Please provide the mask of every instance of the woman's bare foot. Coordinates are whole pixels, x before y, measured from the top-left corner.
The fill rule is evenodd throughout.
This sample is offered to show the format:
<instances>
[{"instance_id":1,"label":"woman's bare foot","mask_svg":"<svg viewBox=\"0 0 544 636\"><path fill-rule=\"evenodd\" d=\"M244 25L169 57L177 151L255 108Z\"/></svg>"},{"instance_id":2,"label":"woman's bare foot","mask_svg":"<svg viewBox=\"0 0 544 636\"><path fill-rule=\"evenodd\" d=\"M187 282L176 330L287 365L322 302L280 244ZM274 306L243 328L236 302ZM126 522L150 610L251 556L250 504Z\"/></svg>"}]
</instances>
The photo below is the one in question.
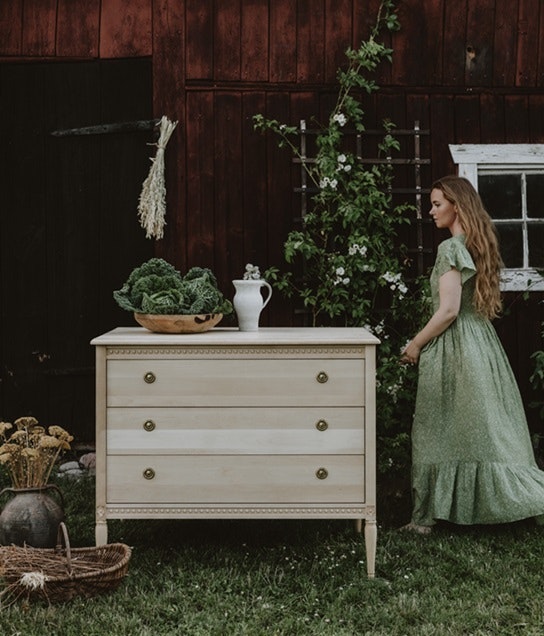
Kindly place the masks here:
<instances>
[{"instance_id":1,"label":"woman's bare foot","mask_svg":"<svg viewBox=\"0 0 544 636\"><path fill-rule=\"evenodd\" d=\"M432 531L432 526L428 526L418 525L412 522L411 522L402 527L398 530L405 531L415 533L415 534L426 535L430 534Z\"/></svg>"}]
</instances>

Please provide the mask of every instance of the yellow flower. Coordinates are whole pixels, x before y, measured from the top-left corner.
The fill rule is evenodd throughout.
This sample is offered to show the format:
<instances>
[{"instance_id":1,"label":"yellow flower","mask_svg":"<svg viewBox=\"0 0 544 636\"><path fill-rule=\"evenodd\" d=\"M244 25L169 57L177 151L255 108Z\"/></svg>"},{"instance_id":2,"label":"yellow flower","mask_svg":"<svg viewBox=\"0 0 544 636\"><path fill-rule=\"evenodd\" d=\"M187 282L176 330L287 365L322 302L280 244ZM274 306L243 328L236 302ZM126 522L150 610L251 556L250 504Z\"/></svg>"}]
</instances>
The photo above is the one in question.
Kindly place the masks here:
<instances>
[{"instance_id":1,"label":"yellow flower","mask_svg":"<svg viewBox=\"0 0 544 636\"><path fill-rule=\"evenodd\" d=\"M7 453L14 455L18 455L21 451L21 447L17 444L9 443L11 442L7 442L0 447L0 452Z\"/></svg>"},{"instance_id":2,"label":"yellow flower","mask_svg":"<svg viewBox=\"0 0 544 636\"><path fill-rule=\"evenodd\" d=\"M10 422L0 422L0 437L4 442L0 447L0 466L4 465L10 476L14 487L40 487L46 485L56 461L62 451L70 448L69 442L74 439L67 431L57 425L49 428L49 435L44 427L39 425L37 419L31 416L25 416L15 420L16 430L7 439L5 433L14 427Z\"/></svg>"},{"instance_id":3,"label":"yellow flower","mask_svg":"<svg viewBox=\"0 0 544 636\"><path fill-rule=\"evenodd\" d=\"M26 448L21 451L22 455L29 458L29 459L34 460L39 459L40 455L40 453L37 449L31 448Z\"/></svg>"},{"instance_id":4,"label":"yellow flower","mask_svg":"<svg viewBox=\"0 0 544 636\"><path fill-rule=\"evenodd\" d=\"M11 429L14 426L10 423L8 422L0 422L0 435L5 436L6 431Z\"/></svg>"},{"instance_id":5,"label":"yellow flower","mask_svg":"<svg viewBox=\"0 0 544 636\"><path fill-rule=\"evenodd\" d=\"M39 441L38 447L43 449L44 448L57 448L61 446L61 441L55 437L51 436L42 436Z\"/></svg>"},{"instance_id":6,"label":"yellow flower","mask_svg":"<svg viewBox=\"0 0 544 636\"><path fill-rule=\"evenodd\" d=\"M14 423L20 431L20 429L32 427L38 424L38 420L31 416L25 416L18 418Z\"/></svg>"},{"instance_id":7,"label":"yellow flower","mask_svg":"<svg viewBox=\"0 0 544 636\"><path fill-rule=\"evenodd\" d=\"M62 427L53 425L55 426L50 426L48 430L50 435L54 436L62 440L69 442L73 441L73 436L71 435L65 430Z\"/></svg>"},{"instance_id":8,"label":"yellow flower","mask_svg":"<svg viewBox=\"0 0 544 636\"><path fill-rule=\"evenodd\" d=\"M23 430L19 430L17 431L16 431L10 436L9 441L12 443L22 444L26 443L26 442L28 438L27 433Z\"/></svg>"}]
</instances>

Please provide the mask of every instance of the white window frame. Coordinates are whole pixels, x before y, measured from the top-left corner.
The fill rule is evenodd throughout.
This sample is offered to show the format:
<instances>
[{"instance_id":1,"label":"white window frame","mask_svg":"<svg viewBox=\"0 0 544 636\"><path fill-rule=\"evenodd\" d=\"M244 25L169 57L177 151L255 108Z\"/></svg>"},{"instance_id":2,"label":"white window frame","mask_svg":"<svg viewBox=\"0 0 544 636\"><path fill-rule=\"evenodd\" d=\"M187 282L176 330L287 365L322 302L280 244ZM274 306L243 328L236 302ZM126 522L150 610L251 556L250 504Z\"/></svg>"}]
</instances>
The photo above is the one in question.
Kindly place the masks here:
<instances>
[{"instance_id":1,"label":"white window frame","mask_svg":"<svg viewBox=\"0 0 544 636\"><path fill-rule=\"evenodd\" d=\"M449 149L454 161L458 166L458 174L468 179L477 190L478 188L478 175L488 173L498 174L502 172L507 173L544 171L544 144L462 144L458 145L450 144ZM503 269L501 279L501 290L506 291L544 291L544 278L536 269L527 267L518 269ZM526 253L526 245L524 245L524 258Z\"/></svg>"}]
</instances>

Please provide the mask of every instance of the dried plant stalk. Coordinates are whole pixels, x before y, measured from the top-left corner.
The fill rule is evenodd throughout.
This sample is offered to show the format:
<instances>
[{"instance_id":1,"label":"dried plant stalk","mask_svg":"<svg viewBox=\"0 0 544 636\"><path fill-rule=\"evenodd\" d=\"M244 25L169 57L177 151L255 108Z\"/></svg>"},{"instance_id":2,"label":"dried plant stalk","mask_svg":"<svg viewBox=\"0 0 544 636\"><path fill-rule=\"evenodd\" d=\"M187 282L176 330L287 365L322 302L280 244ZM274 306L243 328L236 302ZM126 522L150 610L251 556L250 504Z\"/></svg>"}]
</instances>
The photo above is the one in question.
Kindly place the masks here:
<instances>
[{"instance_id":1,"label":"dried plant stalk","mask_svg":"<svg viewBox=\"0 0 544 636\"><path fill-rule=\"evenodd\" d=\"M8 470L14 488L31 488L42 487L47 484L54 465L60 454L65 450L69 450L73 436L59 426L50 426L47 431L34 417L25 416L15 420L14 425L9 422L0 422L0 464ZM10 436L8 432L13 429L15 424L16 429Z\"/></svg>"},{"instance_id":2,"label":"dried plant stalk","mask_svg":"<svg viewBox=\"0 0 544 636\"><path fill-rule=\"evenodd\" d=\"M146 238L162 239L164 230L166 206L166 190L164 172L165 161L164 156L166 145L178 122L172 122L164 115L160 122L160 133L155 157L151 159L152 164L148 175L144 181L139 199L138 212L141 226L146 230Z\"/></svg>"}]
</instances>

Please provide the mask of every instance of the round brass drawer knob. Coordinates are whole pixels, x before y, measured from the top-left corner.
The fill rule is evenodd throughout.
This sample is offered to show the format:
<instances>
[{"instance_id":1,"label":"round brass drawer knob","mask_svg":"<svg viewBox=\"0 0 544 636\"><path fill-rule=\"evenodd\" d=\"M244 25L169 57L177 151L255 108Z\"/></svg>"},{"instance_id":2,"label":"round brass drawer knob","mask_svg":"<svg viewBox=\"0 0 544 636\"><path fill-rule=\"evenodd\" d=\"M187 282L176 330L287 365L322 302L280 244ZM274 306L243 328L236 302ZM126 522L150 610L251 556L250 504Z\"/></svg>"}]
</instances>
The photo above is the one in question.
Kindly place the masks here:
<instances>
[{"instance_id":1,"label":"round brass drawer knob","mask_svg":"<svg viewBox=\"0 0 544 636\"><path fill-rule=\"evenodd\" d=\"M148 420L144 422L143 426L144 430L149 432L153 431L156 427L155 423L151 420Z\"/></svg>"},{"instance_id":2,"label":"round brass drawer knob","mask_svg":"<svg viewBox=\"0 0 544 636\"><path fill-rule=\"evenodd\" d=\"M321 480L323 480L327 478L328 476L328 470L322 467L316 471L316 477Z\"/></svg>"},{"instance_id":3,"label":"round brass drawer knob","mask_svg":"<svg viewBox=\"0 0 544 636\"><path fill-rule=\"evenodd\" d=\"M327 382L329 378L326 372L322 371L317 374L316 378L319 383L325 383Z\"/></svg>"},{"instance_id":4,"label":"round brass drawer knob","mask_svg":"<svg viewBox=\"0 0 544 636\"><path fill-rule=\"evenodd\" d=\"M328 429L328 424L326 420L321 419L316 422L315 426L318 431L324 431Z\"/></svg>"},{"instance_id":5,"label":"round brass drawer knob","mask_svg":"<svg viewBox=\"0 0 544 636\"><path fill-rule=\"evenodd\" d=\"M152 468L148 468L144 470L143 473L144 478L148 480L152 480L155 476L155 472Z\"/></svg>"},{"instance_id":6,"label":"round brass drawer knob","mask_svg":"<svg viewBox=\"0 0 544 636\"><path fill-rule=\"evenodd\" d=\"M155 382L156 378L155 374L151 372L147 372L144 376L144 381L149 384L151 384Z\"/></svg>"}]
</instances>

